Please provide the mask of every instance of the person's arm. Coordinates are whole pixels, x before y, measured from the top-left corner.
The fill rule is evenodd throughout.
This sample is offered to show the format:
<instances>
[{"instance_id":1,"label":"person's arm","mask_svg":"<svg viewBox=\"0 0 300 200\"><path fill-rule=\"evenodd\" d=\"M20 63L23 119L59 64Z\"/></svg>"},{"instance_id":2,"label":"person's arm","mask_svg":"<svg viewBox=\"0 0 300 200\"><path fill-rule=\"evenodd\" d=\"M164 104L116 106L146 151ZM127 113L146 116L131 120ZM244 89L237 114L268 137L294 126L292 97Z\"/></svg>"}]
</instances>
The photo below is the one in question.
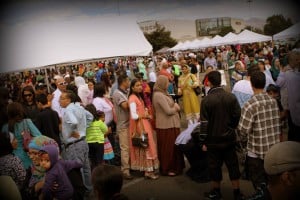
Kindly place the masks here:
<instances>
[{"instance_id":1,"label":"person's arm","mask_svg":"<svg viewBox=\"0 0 300 200\"><path fill-rule=\"evenodd\" d=\"M193 88L195 88L199 86L199 82L197 78L194 74L191 74L191 78L193 82L192 87Z\"/></svg>"},{"instance_id":2,"label":"person's arm","mask_svg":"<svg viewBox=\"0 0 300 200\"><path fill-rule=\"evenodd\" d=\"M230 127L232 128L236 128L238 126L241 115L241 110L240 105L237 99L237 98L234 97L233 100L232 108L231 113L232 111L231 115L232 119L230 122Z\"/></svg>"},{"instance_id":3,"label":"person's arm","mask_svg":"<svg viewBox=\"0 0 300 200\"><path fill-rule=\"evenodd\" d=\"M277 78L276 83L277 86L282 87L284 86L286 80L285 76L285 72L284 71L280 71L280 72Z\"/></svg>"},{"instance_id":4,"label":"person's arm","mask_svg":"<svg viewBox=\"0 0 300 200\"><path fill-rule=\"evenodd\" d=\"M72 127L76 127L77 123L78 125L78 121L77 118L72 114L74 113L69 112L65 112L63 119L64 123L65 123ZM76 138L80 137L79 133L75 133L73 132L69 133L64 131L62 131L62 136L63 140L67 141L70 137L72 137Z\"/></svg>"},{"instance_id":5,"label":"person's arm","mask_svg":"<svg viewBox=\"0 0 300 200\"><path fill-rule=\"evenodd\" d=\"M82 168L83 166L84 165L80 162L75 160L61 160L60 162L63 166L66 172L68 172L74 168Z\"/></svg>"},{"instance_id":6,"label":"person's arm","mask_svg":"<svg viewBox=\"0 0 300 200\"><path fill-rule=\"evenodd\" d=\"M203 121L208 121L209 114L208 116L207 102L205 98L204 98L201 103L201 107L200 111L201 109L200 116L200 120Z\"/></svg>"},{"instance_id":7,"label":"person's arm","mask_svg":"<svg viewBox=\"0 0 300 200\"><path fill-rule=\"evenodd\" d=\"M241 115L238 126L237 128L239 132L242 137L246 137L251 131L252 130L253 116L249 110L248 105L250 104L246 103L242 109L241 111Z\"/></svg>"},{"instance_id":8,"label":"person's arm","mask_svg":"<svg viewBox=\"0 0 300 200\"><path fill-rule=\"evenodd\" d=\"M129 108L128 101L124 101L119 104L121 108L125 110L129 110Z\"/></svg>"},{"instance_id":9,"label":"person's arm","mask_svg":"<svg viewBox=\"0 0 300 200\"><path fill-rule=\"evenodd\" d=\"M27 125L30 131L32 136L38 136L42 135L38 128L37 128L31 120L32 119L27 118L29 119L23 119L26 121L24 121Z\"/></svg>"},{"instance_id":10,"label":"person's arm","mask_svg":"<svg viewBox=\"0 0 300 200\"><path fill-rule=\"evenodd\" d=\"M89 126L94 119L93 115L91 113L84 109L85 110L87 125L88 128Z\"/></svg>"},{"instance_id":11,"label":"person's arm","mask_svg":"<svg viewBox=\"0 0 300 200\"><path fill-rule=\"evenodd\" d=\"M132 119L136 120L140 117L139 116L137 112L136 103L135 102L131 102L129 105L130 109L130 115Z\"/></svg>"},{"instance_id":12,"label":"person's arm","mask_svg":"<svg viewBox=\"0 0 300 200\"><path fill-rule=\"evenodd\" d=\"M100 127L101 132L105 134L108 133L108 129L107 125L103 122L101 120Z\"/></svg>"},{"instance_id":13,"label":"person's arm","mask_svg":"<svg viewBox=\"0 0 300 200\"><path fill-rule=\"evenodd\" d=\"M154 100L153 105L156 106L156 105L160 107L162 111L168 115L170 115L170 116L175 114L179 111L175 105L172 107L170 107L170 106L166 100L163 96L158 94L154 96Z\"/></svg>"}]
</instances>

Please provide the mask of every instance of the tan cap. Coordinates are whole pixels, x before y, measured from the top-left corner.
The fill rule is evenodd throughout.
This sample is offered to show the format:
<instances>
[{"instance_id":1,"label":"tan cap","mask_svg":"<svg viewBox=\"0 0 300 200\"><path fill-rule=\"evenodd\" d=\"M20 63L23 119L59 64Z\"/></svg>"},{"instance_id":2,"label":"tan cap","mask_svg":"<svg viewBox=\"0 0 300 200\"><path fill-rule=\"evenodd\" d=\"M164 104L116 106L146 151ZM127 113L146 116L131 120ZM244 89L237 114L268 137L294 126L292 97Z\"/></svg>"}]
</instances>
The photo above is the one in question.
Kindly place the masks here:
<instances>
[{"instance_id":1,"label":"tan cap","mask_svg":"<svg viewBox=\"0 0 300 200\"><path fill-rule=\"evenodd\" d=\"M270 175L274 175L282 173L286 171L288 171L299 168L300 170L300 144L299 142L289 141L284 141L286 142L281 142L274 145L269 149L265 156L264 161L264 166L266 173Z\"/></svg>"}]
</instances>

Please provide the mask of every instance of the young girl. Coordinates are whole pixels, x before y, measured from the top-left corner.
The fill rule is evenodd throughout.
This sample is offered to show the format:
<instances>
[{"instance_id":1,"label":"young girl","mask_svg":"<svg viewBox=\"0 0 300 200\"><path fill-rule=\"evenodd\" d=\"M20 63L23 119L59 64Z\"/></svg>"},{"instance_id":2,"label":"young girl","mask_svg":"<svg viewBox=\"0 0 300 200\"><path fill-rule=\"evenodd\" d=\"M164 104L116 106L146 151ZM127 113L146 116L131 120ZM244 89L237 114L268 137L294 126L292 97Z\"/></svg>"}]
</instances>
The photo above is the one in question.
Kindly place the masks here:
<instances>
[{"instance_id":1,"label":"young girl","mask_svg":"<svg viewBox=\"0 0 300 200\"><path fill-rule=\"evenodd\" d=\"M105 163L109 164L113 164L114 162L114 157L115 157L112 145L111 145L110 141L107 136L112 133L111 128L112 127L108 127L108 130L105 132L104 137L104 150L103 159ZM104 112L101 111L97 111L99 117L99 121L102 121L104 124L105 116Z\"/></svg>"},{"instance_id":2,"label":"young girl","mask_svg":"<svg viewBox=\"0 0 300 200\"><path fill-rule=\"evenodd\" d=\"M86 132L86 140L88 144L89 148L89 157L91 164L91 170L93 170L97 165L102 164L103 160L104 150L104 144L105 138L104 140L105 135L108 131L108 126L104 123L104 119L100 117L98 111L97 113L96 108L93 104L89 104L84 108L88 111L93 115L94 119L93 121L87 129ZM103 115L104 117L104 112Z\"/></svg>"}]
</instances>

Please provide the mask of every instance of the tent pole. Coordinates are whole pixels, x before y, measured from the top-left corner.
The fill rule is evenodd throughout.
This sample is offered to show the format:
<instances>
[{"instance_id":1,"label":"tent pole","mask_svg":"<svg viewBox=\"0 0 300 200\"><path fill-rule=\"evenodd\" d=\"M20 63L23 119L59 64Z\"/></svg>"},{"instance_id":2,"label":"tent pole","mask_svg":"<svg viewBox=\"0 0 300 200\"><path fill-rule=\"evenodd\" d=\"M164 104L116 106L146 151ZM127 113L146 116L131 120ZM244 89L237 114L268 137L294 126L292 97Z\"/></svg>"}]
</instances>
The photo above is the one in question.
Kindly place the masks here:
<instances>
[{"instance_id":1,"label":"tent pole","mask_svg":"<svg viewBox=\"0 0 300 200\"><path fill-rule=\"evenodd\" d=\"M47 68L43 69L45 70L45 75L47 88L48 94L50 94L50 90L49 81L48 77Z\"/></svg>"}]
</instances>

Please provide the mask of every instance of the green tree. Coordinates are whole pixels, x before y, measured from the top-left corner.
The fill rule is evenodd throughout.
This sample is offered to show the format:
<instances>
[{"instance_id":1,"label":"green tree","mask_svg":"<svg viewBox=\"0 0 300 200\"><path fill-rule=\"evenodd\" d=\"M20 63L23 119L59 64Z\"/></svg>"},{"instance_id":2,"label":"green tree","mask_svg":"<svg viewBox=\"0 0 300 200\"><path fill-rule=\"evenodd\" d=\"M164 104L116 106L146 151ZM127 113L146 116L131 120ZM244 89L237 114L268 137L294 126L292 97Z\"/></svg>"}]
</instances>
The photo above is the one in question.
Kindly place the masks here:
<instances>
[{"instance_id":1,"label":"green tree","mask_svg":"<svg viewBox=\"0 0 300 200\"><path fill-rule=\"evenodd\" d=\"M165 30L165 27L158 24L156 24L156 30L150 33L144 33L144 34L146 38L152 46L154 52L164 47L172 47L176 45L177 43L177 41L171 37L171 32Z\"/></svg>"},{"instance_id":2,"label":"green tree","mask_svg":"<svg viewBox=\"0 0 300 200\"><path fill-rule=\"evenodd\" d=\"M227 27L223 27L221 28L219 33L218 34L223 37L224 36L228 33L230 32L234 32L233 28L230 26L225 26Z\"/></svg>"},{"instance_id":3,"label":"green tree","mask_svg":"<svg viewBox=\"0 0 300 200\"><path fill-rule=\"evenodd\" d=\"M279 14L281 15L273 15L267 18L266 23L264 26L264 33L267 35L273 35L284 30L292 25L294 25L293 24L290 18L288 18L286 19L283 15Z\"/></svg>"}]
</instances>

